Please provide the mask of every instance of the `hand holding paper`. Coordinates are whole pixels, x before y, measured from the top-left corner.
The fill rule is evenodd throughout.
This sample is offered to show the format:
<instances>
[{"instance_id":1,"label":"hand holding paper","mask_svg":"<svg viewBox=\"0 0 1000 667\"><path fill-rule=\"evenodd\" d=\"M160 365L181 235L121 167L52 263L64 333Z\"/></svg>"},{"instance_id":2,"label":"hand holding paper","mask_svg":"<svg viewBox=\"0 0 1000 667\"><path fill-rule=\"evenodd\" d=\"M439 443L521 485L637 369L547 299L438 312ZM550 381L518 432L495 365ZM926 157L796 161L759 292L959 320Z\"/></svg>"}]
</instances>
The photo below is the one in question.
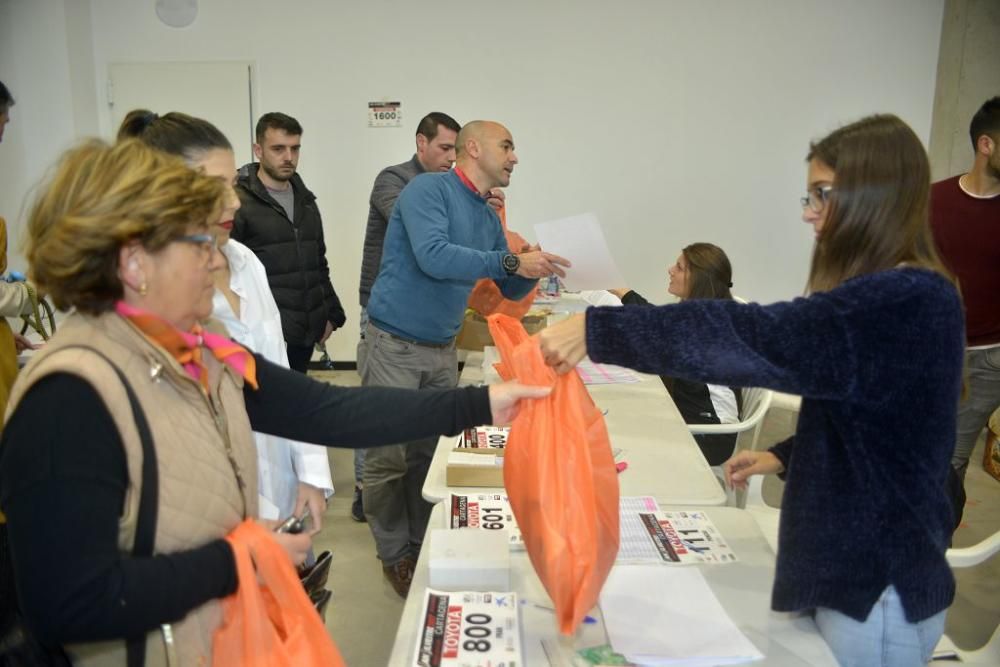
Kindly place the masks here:
<instances>
[{"instance_id":1,"label":"hand holding paper","mask_svg":"<svg viewBox=\"0 0 1000 667\"><path fill-rule=\"evenodd\" d=\"M539 250L534 250L517 255L521 265L515 273L526 278L542 278L555 274L561 277L567 275L561 267L571 267L570 261L558 255Z\"/></svg>"}]
</instances>

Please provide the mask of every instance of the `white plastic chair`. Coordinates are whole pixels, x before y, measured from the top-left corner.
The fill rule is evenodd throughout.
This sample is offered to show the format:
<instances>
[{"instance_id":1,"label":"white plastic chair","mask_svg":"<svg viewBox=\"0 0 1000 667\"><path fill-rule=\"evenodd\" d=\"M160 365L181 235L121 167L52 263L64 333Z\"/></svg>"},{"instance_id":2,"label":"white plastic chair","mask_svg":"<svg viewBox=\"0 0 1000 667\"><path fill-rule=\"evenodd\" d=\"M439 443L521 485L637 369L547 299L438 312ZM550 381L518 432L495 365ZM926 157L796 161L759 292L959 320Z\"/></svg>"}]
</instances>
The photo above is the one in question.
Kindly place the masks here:
<instances>
[{"instance_id":1,"label":"white plastic chair","mask_svg":"<svg viewBox=\"0 0 1000 667\"><path fill-rule=\"evenodd\" d=\"M762 492L763 485L766 475L754 475L749 478L744 509L752 515L772 550L777 554L778 548L778 538L781 508L769 506L764 500Z\"/></svg>"},{"instance_id":2,"label":"white plastic chair","mask_svg":"<svg viewBox=\"0 0 1000 667\"><path fill-rule=\"evenodd\" d=\"M742 449L755 449L760 436L763 420L771 404L773 394L771 390L758 387L751 387L742 389L742 420L736 423L718 424L688 424L689 429L692 434L738 434L733 453ZM727 505L734 506L741 506L734 493L727 489ZM713 470L720 482L724 483L724 477L720 466L713 466Z\"/></svg>"},{"instance_id":3,"label":"white plastic chair","mask_svg":"<svg viewBox=\"0 0 1000 667\"><path fill-rule=\"evenodd\" d=\"M935 650L933 660L957 661L961 664L991 666L1000 665L1000 626L998 626L984 646L975 650L966 650L958 648L947 636L942 636ZM973 567L985 561L1000 552L1000 530L973 546L947 549L946 555L949 565L953 568Z\"/></svg>"}]
</instances>

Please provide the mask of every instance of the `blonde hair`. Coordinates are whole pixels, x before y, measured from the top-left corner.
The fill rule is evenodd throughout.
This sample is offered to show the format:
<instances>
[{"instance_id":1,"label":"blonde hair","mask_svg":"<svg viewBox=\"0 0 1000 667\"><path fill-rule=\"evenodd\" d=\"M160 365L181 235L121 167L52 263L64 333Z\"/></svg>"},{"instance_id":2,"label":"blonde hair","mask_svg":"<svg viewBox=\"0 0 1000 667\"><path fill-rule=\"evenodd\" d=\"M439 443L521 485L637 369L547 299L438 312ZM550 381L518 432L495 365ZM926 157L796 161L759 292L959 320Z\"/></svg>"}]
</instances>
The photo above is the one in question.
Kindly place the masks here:
<instances>
[{"instance_id":1,"label":"blonde hair","mask_svg":"<svg viewBox=\"0 0 1000 667\"><path fill-rule=\"evenodd\" d=\"M148 251L156 252L193 229L205 228L219 213L225 193L221 180L205 176L189 168L180 159L147 146L138 140L130 139L111 146L98 140L92 140L68 151L56 166L54 174L35 200L29 219L26 253L31 278L62 311L71 307L94 314L110 310L123 295L123 287L118 274L120 248L135 239Z\"/></svg>"}]
</instances>

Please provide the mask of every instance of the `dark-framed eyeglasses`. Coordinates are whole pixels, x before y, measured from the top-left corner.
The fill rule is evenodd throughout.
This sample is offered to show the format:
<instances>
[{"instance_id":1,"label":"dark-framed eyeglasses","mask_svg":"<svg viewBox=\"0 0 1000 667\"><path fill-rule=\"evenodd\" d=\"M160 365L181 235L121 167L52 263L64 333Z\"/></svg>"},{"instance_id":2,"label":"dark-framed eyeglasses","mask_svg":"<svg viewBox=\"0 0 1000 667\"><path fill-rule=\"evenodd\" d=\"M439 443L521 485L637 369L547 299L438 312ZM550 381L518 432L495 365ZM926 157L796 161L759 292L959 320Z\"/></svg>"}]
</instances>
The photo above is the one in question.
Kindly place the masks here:
<instances>
[{"instance_id":1,"label":"dark-framed eyeglasses","mask_svg":"<svg viewBox=\"0 0 1000 667\"><path fill-rule=\"evenodd\" d=\"M814 188L808 192L807 196L800 198L800 203L803 208L807 207L815 213L820 213L825 206L833 189L833 185L827 185Z\"/></svg>"}]
</instances>

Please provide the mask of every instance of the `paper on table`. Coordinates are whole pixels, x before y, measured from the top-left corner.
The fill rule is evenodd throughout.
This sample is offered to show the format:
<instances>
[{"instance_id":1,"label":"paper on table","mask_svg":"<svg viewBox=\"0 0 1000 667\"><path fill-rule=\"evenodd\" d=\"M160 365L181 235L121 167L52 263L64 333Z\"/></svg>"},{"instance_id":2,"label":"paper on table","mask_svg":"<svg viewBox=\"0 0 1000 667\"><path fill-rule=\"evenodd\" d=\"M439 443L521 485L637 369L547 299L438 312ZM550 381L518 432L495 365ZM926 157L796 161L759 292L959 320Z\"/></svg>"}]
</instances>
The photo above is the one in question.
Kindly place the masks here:
<instances>
[{"instance_id":1,"label":"paper on table","mask_svg":"<svg viewBox=\"0 0 1000 667\"><path fill-rule=\"evenodd\" d=\"M584 384L588 385L605 384L624 384L637 383L641 380L636 373L626 368L608 364L600 364L593 362L588 358L584 358L576 367L577 372Z\"/></svg>"},{"instance_id":2,"label":"paper on table","mask_svg":"<svg viewBox=\"0 0 1000 667\"><path fill-rule=\"evenodd\" d=\"M760 659L764 656L739 630L725 612L698 568L668 568L652 565L616 566L612 568L600 596L600 604L611 645L615 650L634 662L645 665L698 664L712 665L733 664Z\"/></svg>"},{"instance_id":3,"label":"paper on table","mask_svg":"<svg viewBox=\"0 0 1000 667\"><path fill-rule=\"evenodd\" d=\"M580 292L580 297L586 302L591 305L598 306L619 306L623 305L621 299L609 291L603 290L584 290Z\"/></svg>"},{"instance_id":4,"label":"paper on table","mask_svg":"<svg viewBox=\"0 0 1000 667\"><path fill-rule=\"evenodd\" d=\"M559 255L569 260L574 265L566 271L566 275L562 280L568 290L593 290L620 287L626 285L608 248L599 222L593 212L537 224L534 227L538 241L543 250Z\"/></svg>"},{"instance_id":5,"label":"paper on table","mask_svg":"<svg viewBox=\"0 0 1000 667\"><path fill-rule=\"evenodd\" d=\"M488 454L474 453L469 453L453 451L448 454L447 464L453 466L473 466L477 467L490 466L502 467L503 463L503 457Z\"/></svg>"}]
</instances>

